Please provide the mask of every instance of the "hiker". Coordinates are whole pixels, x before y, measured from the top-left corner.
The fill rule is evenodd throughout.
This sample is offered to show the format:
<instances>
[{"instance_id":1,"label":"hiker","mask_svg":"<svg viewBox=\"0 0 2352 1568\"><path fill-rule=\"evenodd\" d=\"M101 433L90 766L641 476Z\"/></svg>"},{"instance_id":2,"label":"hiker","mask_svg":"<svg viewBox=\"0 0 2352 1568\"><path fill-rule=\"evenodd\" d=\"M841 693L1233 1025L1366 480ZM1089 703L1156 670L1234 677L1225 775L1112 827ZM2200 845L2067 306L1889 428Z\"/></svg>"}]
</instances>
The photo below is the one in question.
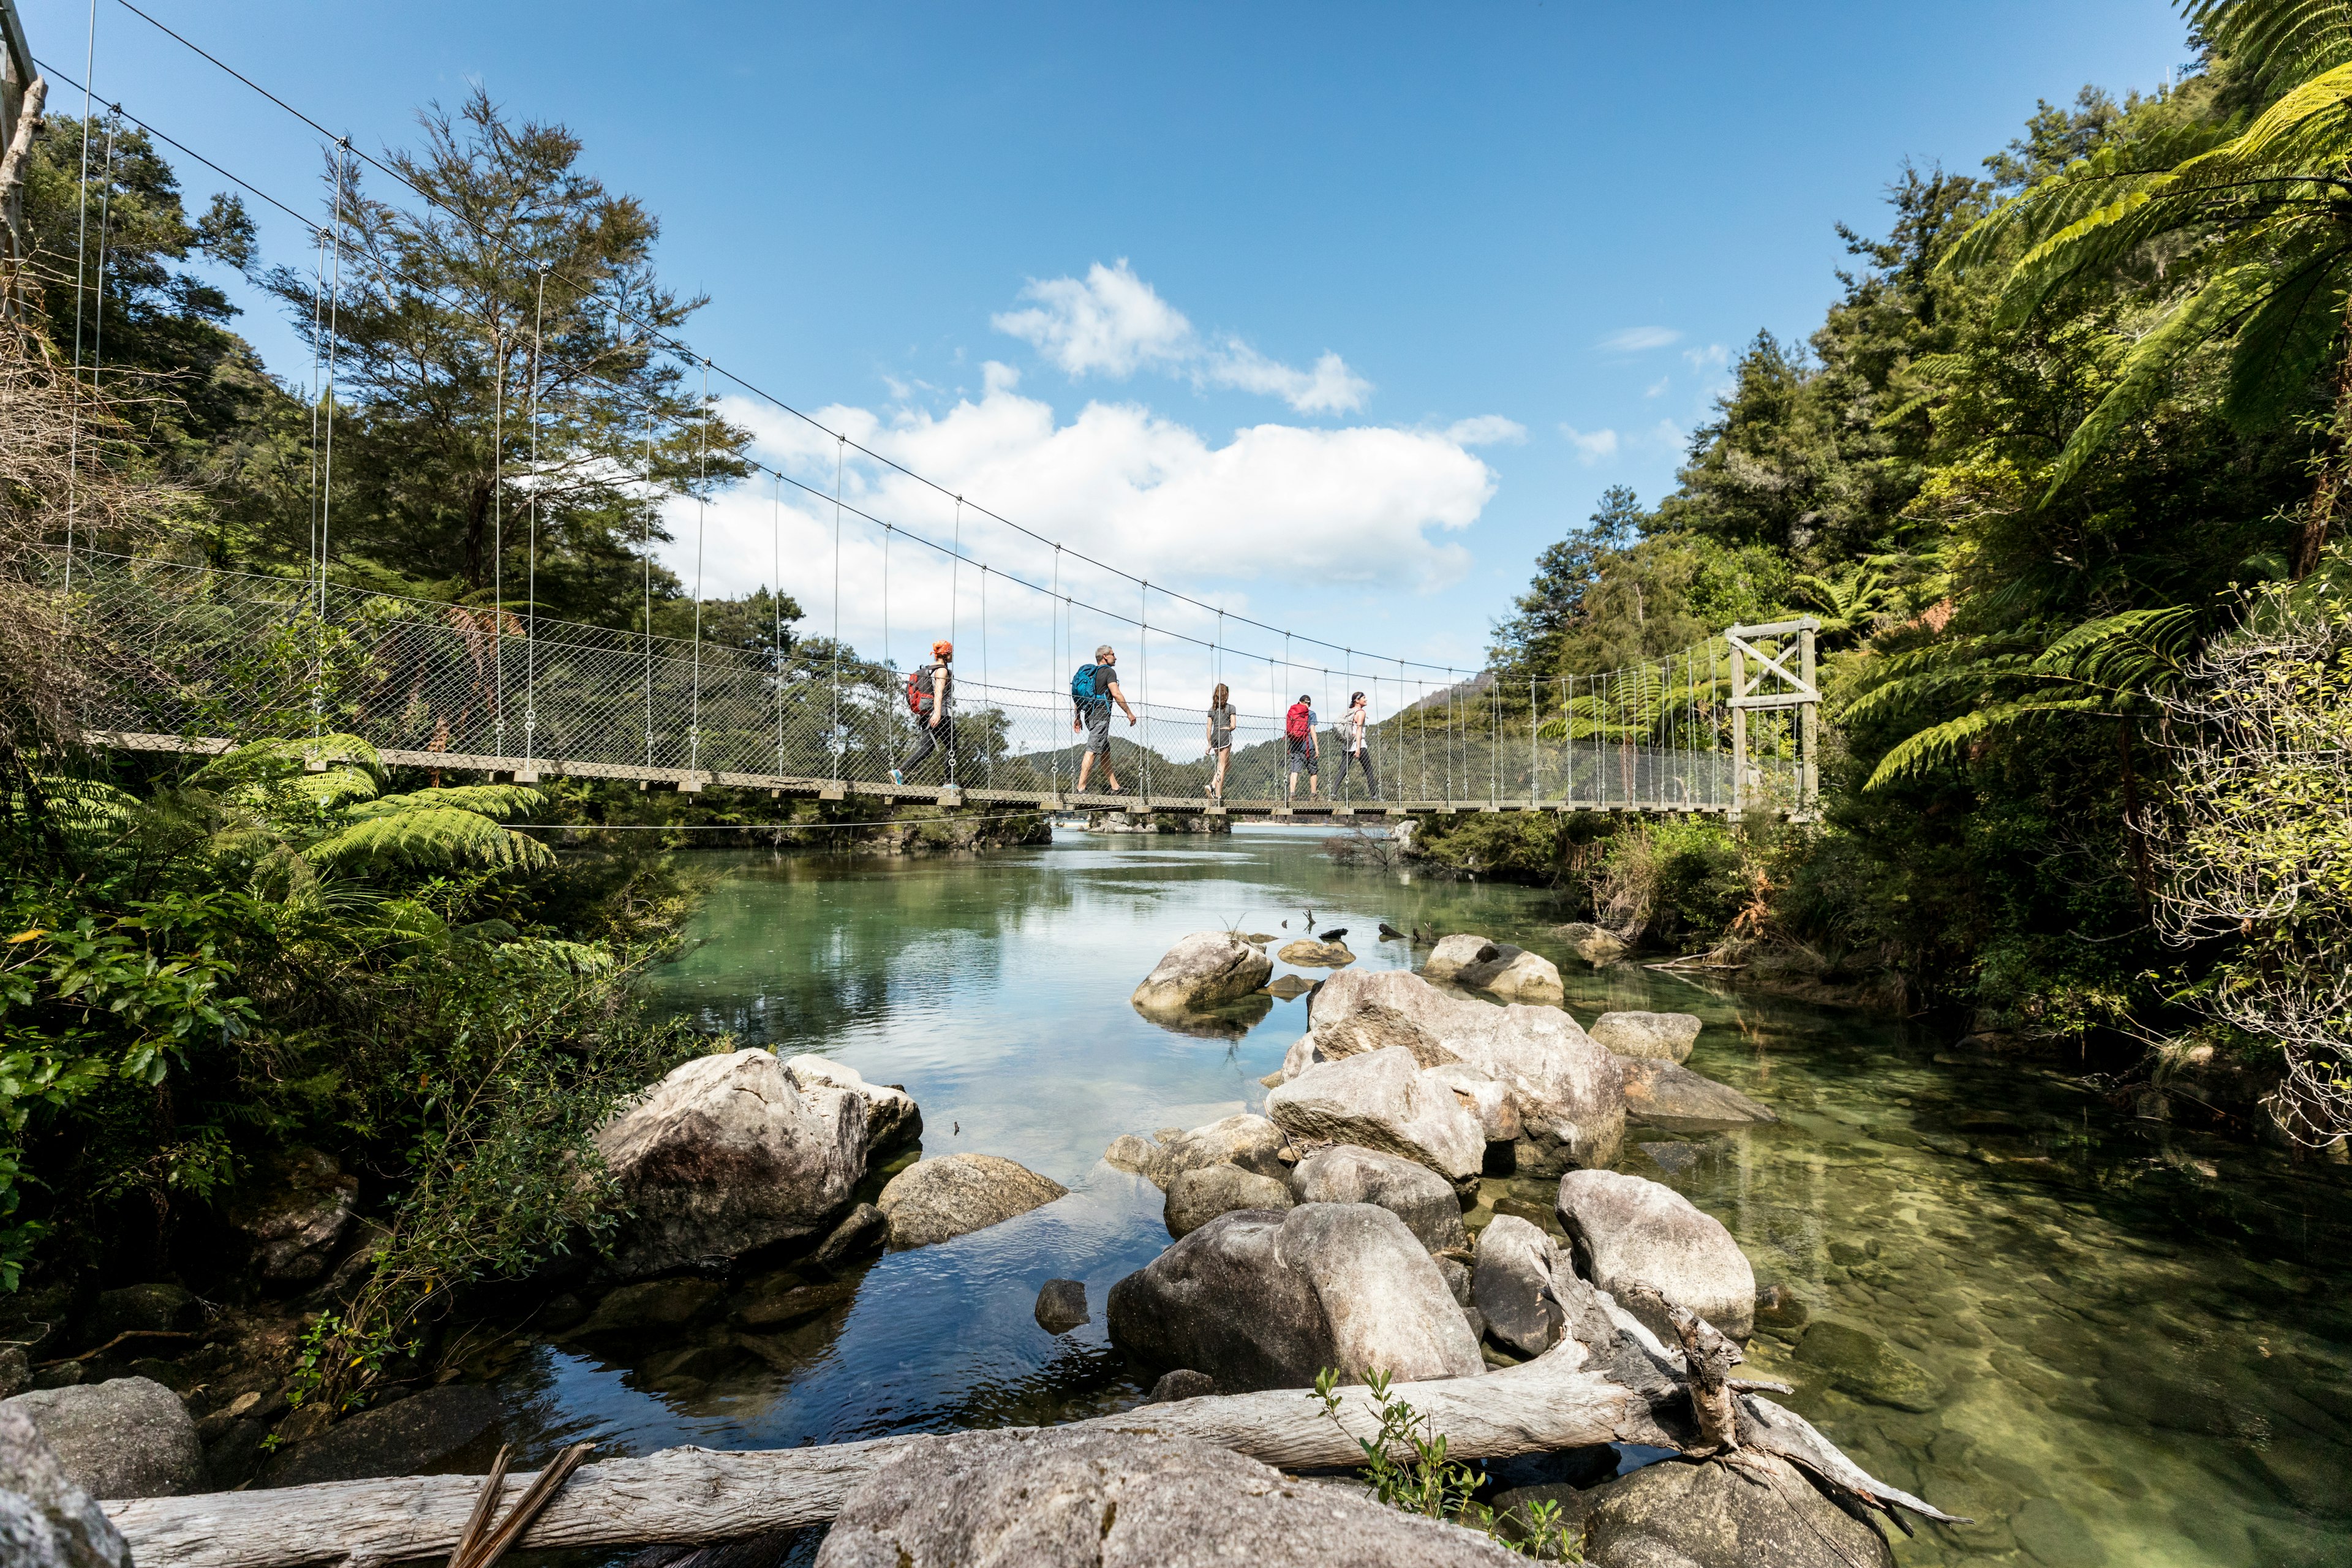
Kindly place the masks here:
<instances>
[{"instance_id":1,"label":"hiker","mask_svg":"<svg viewBox=\"0 0 2352 1568\"><path fill-rule=\"evenodd\" d=\"M1294 799L1300 773L1304 772L1309 780L1310 800L1318 798L1319 792L1318 774L1318 745L1315 736L1317 720L1309 694L1303 694L1286 712L1285 727L1287 742L1287 784L1286 799Z\"/></svg>"},{"instance_id":2,"label":"hiker","mask_svg":"<svg viewBox=\"0 0 2352 1568\"><path fill-rule=\"evenodd\" d=\"M1335 784L1335 792L1345 784L1351 758L1359 766L1370 793L1369 798L1378 799L1380 789L1366 733L1368 709L1366 693L1360 690L1352 694L1349 707L1339 723L1344 748Z\"/></svg>"},{"instance_id":3,"label":"hiker","mask_svg":"<svg viewBox=\"0 0 2352 1568\"><path fill-rule=\"evenodd\" d=\"M950 713L952 644L942 639L932 644L932 662L918 667L908 678L906 691L908 705L918 721L918 738L912 752L888 775L895 785L905 785L907 774L936 749L943 752L943 770L948 786L954 786L954 734Z\"/></svg>"},{"instance_id":4,"label":"hiker","mask_svg":"<svg viewBox=\"0 0 2352 1568\"><path fill-rule=\"evenodd\" d=\"M1115 701L1131 727L1139 721L1126 700L1116 677L1116 651L1109 644L1097 647L1094 662L1081 666L1073 676L1070 688L1074 713L1073 732L1085 731L1085 750L1074 793L1085 794L1097 755L1101 759L1109 794L1118 795L1122 790L1110 763L1110 710Z\"/></svg>"},{"instance_id":5,"label":"hiker","mask_svg":"<svg viewBox=\"0 0 2352 1568\"><path fill-rule=\"evenodd\" d=\"M1214 760L1214 776L1204 791L1210 798L1222 802L1230 757L1234 733L1237 721L1235 712L1229 703L1229 688L1222 682L1215 686L1207 714L1206 738L1209 752Z\"/></svg>"}]
</instances>

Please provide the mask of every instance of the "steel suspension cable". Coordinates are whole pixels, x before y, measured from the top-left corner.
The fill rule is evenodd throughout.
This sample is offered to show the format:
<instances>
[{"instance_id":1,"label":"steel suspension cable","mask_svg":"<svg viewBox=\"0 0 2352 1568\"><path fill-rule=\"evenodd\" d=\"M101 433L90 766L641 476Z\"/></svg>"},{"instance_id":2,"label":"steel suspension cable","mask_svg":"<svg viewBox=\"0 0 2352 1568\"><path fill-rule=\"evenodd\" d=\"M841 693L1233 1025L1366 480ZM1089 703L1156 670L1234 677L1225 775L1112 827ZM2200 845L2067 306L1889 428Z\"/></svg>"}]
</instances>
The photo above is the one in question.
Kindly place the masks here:
<instances>
[{"instance_id":1,"label":"steel suspension cable","mask_svg":"<svg viewBox=\"0 0 2352 1568\"><path fill-rule=\"evenodd\" d=\"M844 760L847 747L842 726L841 703L841 616L840 566L842 519L841 498L843 467L845 457L845 445L837 444L833 552L832 724L831 745L834 760L834 779L837 788L842 780Z\"/></svg>"},{"instance_id":2,"label":"steel suspension cable","mask_svg":"<svg viewBox=\"0 0 2352 1568\"><path fill-rule=\"evenodd\" d=\"M781 611L783 599L781 569L781 483L772 486L772 609L773 614L770 651L776 692L776 773L780 776L785 773L784 739L786 681L785 647Z\"/></svg>"},{"instance_id":3,"label":"steel suspension cable","mask_svg":"<svg viewBox=\"0 0 2352 1568\"><path fill-rule=\"evenodd\" d=\"M699 731L701 629L704 591L704 570L708 499L708 438L710 416L710 405L708 392L709 365L706 361L703 375L698 458L696 566L695 570L688 770L699 771Z\"/></svg>"},{"instance_id":4,"label":"steel suspension cable","mask_svg":"<svg viewBox=\"0 0 2352 1568\"><path fill-rule=\"evenodd\" d=\"M64 590L68 598L72 588L78 503L79 435L81 420L82 389L81 385L82 323L87 258L87 196L94 64L97 3L90 0L83 88L84 98L77 195L77 260L75 279L75 321L72 371L73 398L70 416Z\"/></svg>"},{"instance_id":5,"label":"steel suspension cable","mask_svg":"<svg viewBox=\"0 0 2352 1568\"><path fill-rule=\"evenodd\" d=\"M536 691L536 547L540 506L539 447L544 290L546 269L542 265L537 281L530 372L530 427L529 465L530 479L527 557L527 592L525 758L527 767L535 763Z\"/></svg>"}]
</instances>

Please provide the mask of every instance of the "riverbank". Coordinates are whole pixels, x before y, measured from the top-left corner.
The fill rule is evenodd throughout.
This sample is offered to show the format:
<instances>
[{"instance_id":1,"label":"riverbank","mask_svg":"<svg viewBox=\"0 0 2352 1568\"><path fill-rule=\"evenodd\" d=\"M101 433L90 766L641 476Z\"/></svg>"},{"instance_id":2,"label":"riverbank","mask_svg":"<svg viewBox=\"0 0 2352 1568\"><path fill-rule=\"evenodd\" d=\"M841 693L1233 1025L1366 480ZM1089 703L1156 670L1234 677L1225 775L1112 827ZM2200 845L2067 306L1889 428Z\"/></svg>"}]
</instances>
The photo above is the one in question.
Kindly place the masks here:
<instances>
[{"instance_id":1,"label":"riverbank","mask_svg":"<svg viewBox=\"0 0 2352 1568\"><path fill-rule=\"evenodd\" d=\"M1847 1324L1873 1342L1764 1329L1750 1354L1801 1390L1789 1400L1877 1475L1981 1521L1971 1535L1935 1530L1895 1546L1903 1564L1971 1559L2244 1564L2321 1561L2341 1530L2321 1480L2352 1460L2330 1405L2352 1382L2343 1174L2283 1151L2121 1114L2046 1064L1956 1057L1948 1031L1809 1006L1625 964L1593 970L1559 945L1558 900L1524 887L1397 879L1333 865L1309 831L1246 828L1212 842L1060 834L1051 847L930 860L736 855L688 928L686 952L655 976L659 1006L707 1033L824 1055L910 1091L924 1109L926 1158L962 1151L1003 1155L1072 1189L1069 1196L965 1237L860 1263L778 1331L773 1361L727 1349L723 1310L584 1339L541 1301L518 1301L452 1386L494 1396L474 1441L514 1440L525 1468L581 1438L610 1454L830 1443L894 1433L1063 1421L1133 1407L1149 1392L1108 1342L1098 1303L1168 1245L1160 1191L1100 1160L1118 1133L1200 1125L1265 1104L1263 1085L1303 1030L1304 1002L1268 999L1264 1018L1223 1039L1171 1032L1135 1014L1127 996L1153 960L1187 931L1223 927L1291 939L1341 930L1361 969L1412 968L1415 950L1378 928L1481 931L1551 958L1579 1021L1622 1009L1691 1013L1704 1023L1689 1066L1773 1107L1780 1122L1738 1134L1633 1138L1621 1168L1671 1185L1727 1225L1766 1283L1802 1302L1808 1324ZM1054 1277L1082 1282L1097 1321L1055 1335L1036 1321L1038 1288ZM1494 1193L1545 1214L1544 1194Z\"/></svg>"}]
</instances>

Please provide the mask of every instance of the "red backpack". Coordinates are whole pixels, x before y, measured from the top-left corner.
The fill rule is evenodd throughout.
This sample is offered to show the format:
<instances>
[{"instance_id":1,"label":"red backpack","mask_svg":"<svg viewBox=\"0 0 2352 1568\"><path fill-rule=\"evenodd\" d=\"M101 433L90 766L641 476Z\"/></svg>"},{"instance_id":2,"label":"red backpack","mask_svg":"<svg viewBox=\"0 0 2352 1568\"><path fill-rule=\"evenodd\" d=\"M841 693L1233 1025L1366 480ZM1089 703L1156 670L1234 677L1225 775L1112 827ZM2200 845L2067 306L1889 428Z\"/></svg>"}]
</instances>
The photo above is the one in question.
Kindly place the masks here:
<instances>
[{"instance_id":1,"label":"red backpack","mask_svg":"<svg viewBox=\"0 0 2352 1568\"><path fill-rule=\"evenodd\" d=\"M1288 709L1286 723L1286 733L1291 741L1301 742L1308 740L1311 734L1310 710L1305 703L1295 703Z\"/></svg>"},{"instance_id":2,"label":"red backpack","mask_svg":"<svg viewBox=\"0 0 2352 1568\"><path fill-rule=\"evenodd\" d=\"M940 667L935 664L925 664L916 668L908 677L906 694L910 710L919 716L924 712L926 704L932 700L932 672Z\"/></svg>"}]
</instances>

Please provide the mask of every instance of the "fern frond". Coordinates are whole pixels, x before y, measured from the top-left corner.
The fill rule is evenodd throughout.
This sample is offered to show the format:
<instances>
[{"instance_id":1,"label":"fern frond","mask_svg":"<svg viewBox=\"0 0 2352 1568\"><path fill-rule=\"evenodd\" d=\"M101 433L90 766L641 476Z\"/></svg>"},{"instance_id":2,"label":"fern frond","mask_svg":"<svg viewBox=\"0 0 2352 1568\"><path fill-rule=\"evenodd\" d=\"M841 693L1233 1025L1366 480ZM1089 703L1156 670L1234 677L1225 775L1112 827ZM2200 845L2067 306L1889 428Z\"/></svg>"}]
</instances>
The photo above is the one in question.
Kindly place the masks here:
<instances>
[{"instance_id":1,"label":"fern frond","mask_svg":"<svg viewBox=\"0 0 2352 1568\"><path fill-rule=\"evenodd\" d=\"M425 789L371 800L348 813L352 819L362 820L434 807L447 807L466 811L503 822L544 807L545 796L534 787L511 784L481 784Z\"/></svg>"},{"instance_id":2,"label":"fern frond","mask_svg":"<svg viewBox=\"0 0 2352 1568\"><path fill-rule=\"evenodd\" d=\"M189 779L190 784L213 789L279 779L304 773L312 758L327 763L354 765L380 773L383 766L374 745L358 736L340 733L310 738L268 739L252 742L219 756L199 768Z\"/></svg>"},{"instance_id":3,"label":"fern frond","mask_svg":"<svg viewBox=\"0 0 2352 1568\"><path fill-rule=\"evenodd\" d=\"M2186 19L2239 67L2261 79L2298 80L2352 59L2352 21L2342 0L2191 0L2182 7Z\"/></svg>"},{"instance_id":4,"label":"fern frond","mask_svg":"<svg viewBox=\"0 0 2352 1568\"><path fill-rule=\"evenodd\" d=\"M278 786L307 804L327 810L373 799L378 794L379 784L372 774L356 767L334 766L320 773L299 773L285 780Z\"/></svg>"},{"instance_id":5,"label":"fern frond","mask_svg":"<svg viewBox=\"0 0 2352 1568\"><path fill-rule=\"evenodd\" d=\"M1917 732L1888 752L1864 785L1865 791L1951 761L1968 744L1988 732L2017 726L2041 715L2094 710L2105 705L2099 698L2052 700L2031 700L1997 704Z\"/></svg>"},{"instance_id":6,"label":"fern frond","mask_svg":"<svg viewBox=\"0 0 2352 1568\"><path fill-rule=\"evenodd\" d=\"M506 828L478 813L447 806L427 806L361 819L307 847L305 858L320 869L356 871L390 867L428 871L470 867L495 868L533 868L553 864L553 853L535 839Z\"/></svg>"}]
</instances>

